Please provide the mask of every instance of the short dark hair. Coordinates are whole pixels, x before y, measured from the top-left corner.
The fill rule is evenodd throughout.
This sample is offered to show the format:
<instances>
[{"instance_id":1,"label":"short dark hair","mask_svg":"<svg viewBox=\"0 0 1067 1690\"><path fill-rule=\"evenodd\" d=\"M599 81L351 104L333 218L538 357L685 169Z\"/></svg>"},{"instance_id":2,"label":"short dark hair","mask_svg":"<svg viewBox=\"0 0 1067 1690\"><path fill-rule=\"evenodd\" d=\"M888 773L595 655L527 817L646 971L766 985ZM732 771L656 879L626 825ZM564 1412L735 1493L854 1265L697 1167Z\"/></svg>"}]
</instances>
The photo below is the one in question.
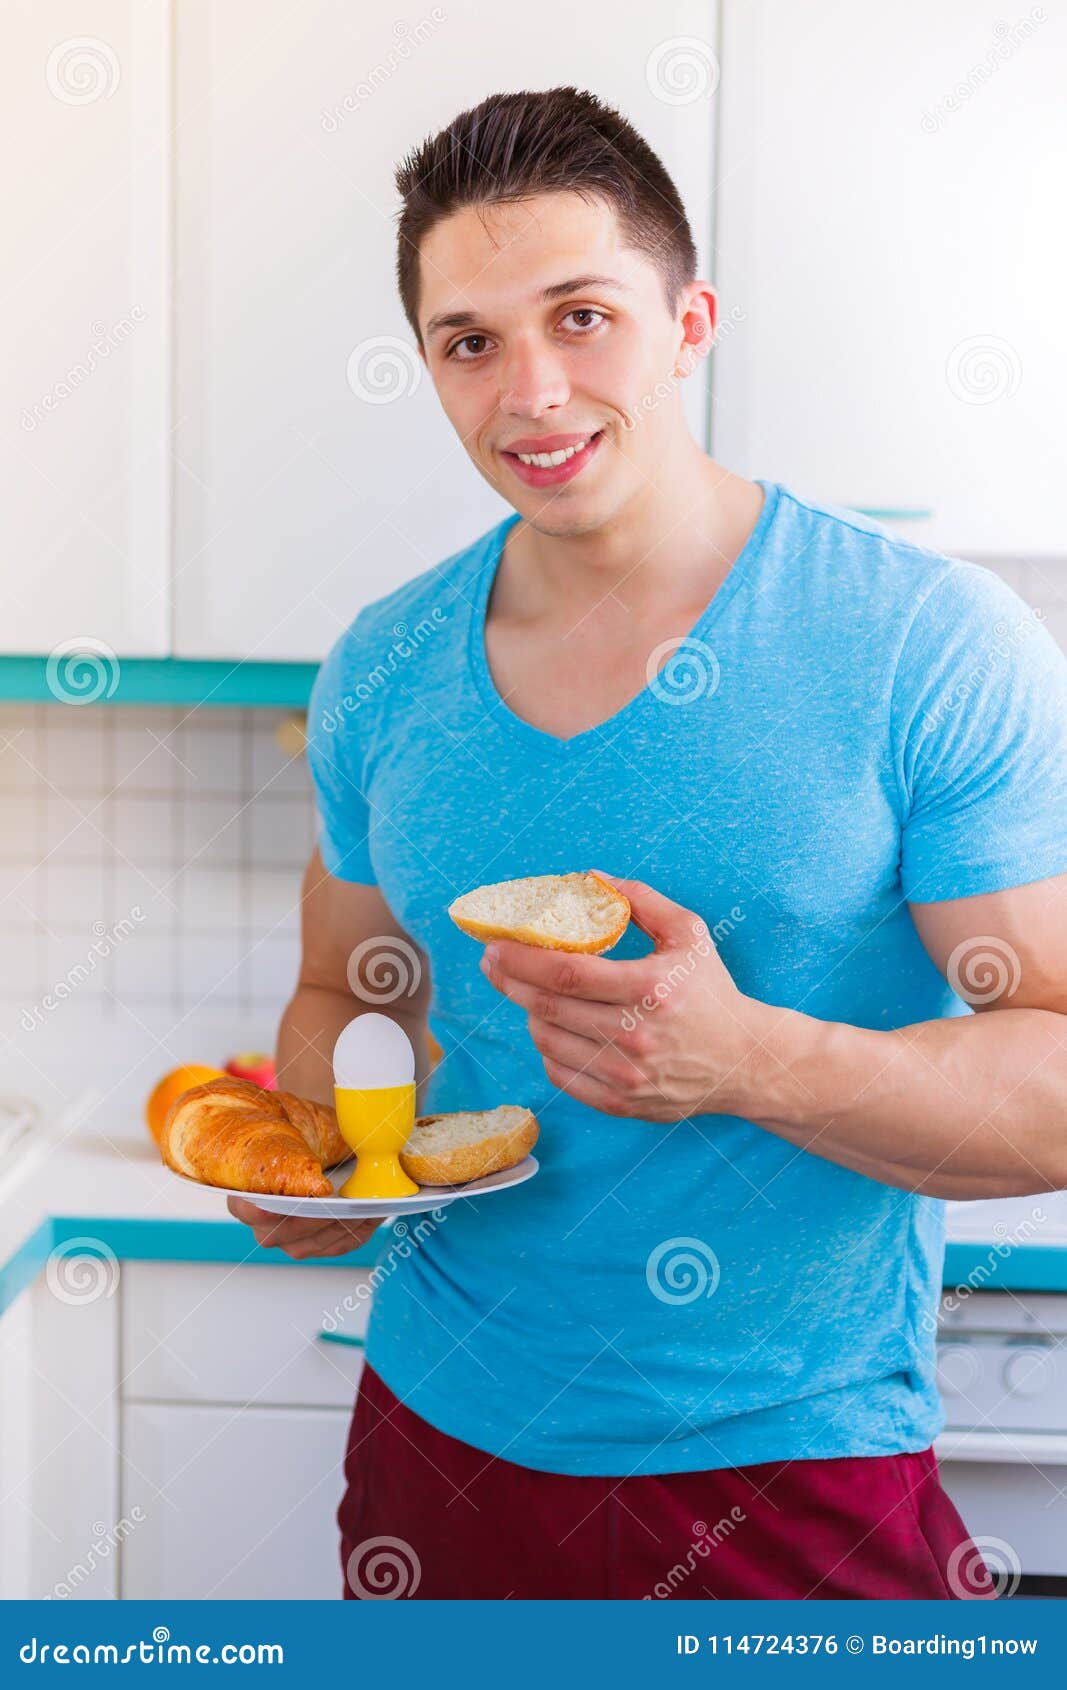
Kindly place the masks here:
<instances>
[{"instance_id":1,"label":"short dark hair","mask_svg":"<svg viewBox=\"0 0 1067 1690\"><path fill-rule=\"evenodd\" d=\"M626 118L588 92L569 87L491 95L409 153L394 173L403 204L399 215L397 277L403 309L418 341L419 257L421 241L438 222L461 208L517 201L548 191L567 191L606 201L614 208L628 245L652 258L661 270L669 310L675 312L682 287L697 276L697 253L686 213L677 189L658 156Z\"/></svg>"}]
</instances>

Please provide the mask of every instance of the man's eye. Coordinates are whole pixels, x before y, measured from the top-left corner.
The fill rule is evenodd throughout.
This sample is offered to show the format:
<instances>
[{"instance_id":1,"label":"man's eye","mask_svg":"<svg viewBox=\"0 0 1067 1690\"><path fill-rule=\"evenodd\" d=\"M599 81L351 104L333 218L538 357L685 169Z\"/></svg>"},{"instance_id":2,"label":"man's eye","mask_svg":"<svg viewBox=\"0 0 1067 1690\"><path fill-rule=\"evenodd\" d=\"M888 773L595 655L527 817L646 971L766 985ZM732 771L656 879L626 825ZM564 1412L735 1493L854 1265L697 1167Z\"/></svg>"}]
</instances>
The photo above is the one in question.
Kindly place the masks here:
<instances>
[{"instance_id":1,"label":"man's eye","mask_svg":"<svg viewBox=\"0 0 1067 1690\"><path fill-rule=\"evenodd\" d=\"M470 347L472 343L485 343L487 339L484 335L475 334L465 337L450 348L447 356L455 358L459 361L468 361L481 355L480 350L473 352L470 357L461 354L460 349L464 347Z\"/></svg>"},{"instance_id":2,"label":"man's eye","mask_svg":"<svg viewBox=\"0 0 1067 1690\"><path fill-rule=\"evenodd\" d=\"M571 318L597 319L593 322L586 321L577 324L578 331L586 333L598 326L600 322L604 321L604 314L593 308L573 308L563 320L564 324Z\"/></svg>"}]
</instances>

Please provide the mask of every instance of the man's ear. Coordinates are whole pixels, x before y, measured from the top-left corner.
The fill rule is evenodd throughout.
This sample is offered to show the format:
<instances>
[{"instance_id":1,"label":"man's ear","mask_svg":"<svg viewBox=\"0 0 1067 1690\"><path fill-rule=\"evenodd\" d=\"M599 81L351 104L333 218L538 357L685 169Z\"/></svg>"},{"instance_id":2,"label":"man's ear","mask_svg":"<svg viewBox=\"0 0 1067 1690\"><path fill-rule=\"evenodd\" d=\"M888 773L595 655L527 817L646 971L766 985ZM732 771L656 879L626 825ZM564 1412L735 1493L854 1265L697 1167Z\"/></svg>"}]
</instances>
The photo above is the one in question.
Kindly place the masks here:
<instances>
[{"instance_id":1,"label":"man's ear","mask_svg":"<svg viewBox=\"0 0 1067 1690\"><path fill-rule=\"evenodd\" d=\"M704 280L696 280L684 289L681 313L682 340L679 348L676 370L680 377L689 376L708 353L713 345L719 318L717 294L712 284Z\"/></svg>"}]
</instances>

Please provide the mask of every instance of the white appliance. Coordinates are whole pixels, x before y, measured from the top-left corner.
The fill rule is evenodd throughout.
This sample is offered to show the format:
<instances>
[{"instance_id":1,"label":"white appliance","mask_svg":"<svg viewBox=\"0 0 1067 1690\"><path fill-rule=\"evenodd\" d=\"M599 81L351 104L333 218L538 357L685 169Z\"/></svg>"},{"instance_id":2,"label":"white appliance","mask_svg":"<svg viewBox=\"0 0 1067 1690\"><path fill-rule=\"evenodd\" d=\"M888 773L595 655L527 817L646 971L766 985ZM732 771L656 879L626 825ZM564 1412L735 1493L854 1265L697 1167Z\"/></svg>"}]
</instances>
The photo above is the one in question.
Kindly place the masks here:
<instances>
[{"instance_id":1,"label":"white appliance","mask_svg":"<svg viewBox=\"0 0 1067 1690\"><path fill-rule=\"evenodd\" d=\"M1067 1575L1067 1294L956 1289L942 1299L938 1342L938 1379L947 1418L946 1428L935 1444L944 1485L974 1538L992 1540L997 1561L1017 1564L1023 1575Z\"/></svg>"}]
</instances>

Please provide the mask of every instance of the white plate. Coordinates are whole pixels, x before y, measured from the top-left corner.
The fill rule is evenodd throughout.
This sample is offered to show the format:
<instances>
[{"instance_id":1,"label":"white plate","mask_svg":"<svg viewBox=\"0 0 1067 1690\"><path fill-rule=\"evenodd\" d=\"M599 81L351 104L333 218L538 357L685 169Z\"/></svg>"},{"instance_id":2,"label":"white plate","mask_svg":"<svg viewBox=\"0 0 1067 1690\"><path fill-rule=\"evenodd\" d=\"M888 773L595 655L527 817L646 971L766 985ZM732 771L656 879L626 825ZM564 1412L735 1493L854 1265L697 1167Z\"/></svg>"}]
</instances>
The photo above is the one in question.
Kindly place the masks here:
<instances>
[{"instance_id":1,"label":"white plate","mask_svg":"<svg viewBox=\"0 0 1067 1690\"><path fill-rule=\"evenodd\" d=\"M492 1194L525 1182L538 1172L539 1163L533 1155L513 1167L463 1185L439 1186L423 1185L415 1195L376 1200L293 1196L258 1193L209 1185L180 1174L174 1175L205 1190L240 1197L266 1211L280 1215L352 1220L416 1214L440 1208L460 1199ZM348 1177L354 1165L351 1160L328 1172L336 1192Z\"/></svg>"}]
</instances>

